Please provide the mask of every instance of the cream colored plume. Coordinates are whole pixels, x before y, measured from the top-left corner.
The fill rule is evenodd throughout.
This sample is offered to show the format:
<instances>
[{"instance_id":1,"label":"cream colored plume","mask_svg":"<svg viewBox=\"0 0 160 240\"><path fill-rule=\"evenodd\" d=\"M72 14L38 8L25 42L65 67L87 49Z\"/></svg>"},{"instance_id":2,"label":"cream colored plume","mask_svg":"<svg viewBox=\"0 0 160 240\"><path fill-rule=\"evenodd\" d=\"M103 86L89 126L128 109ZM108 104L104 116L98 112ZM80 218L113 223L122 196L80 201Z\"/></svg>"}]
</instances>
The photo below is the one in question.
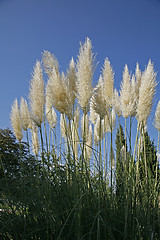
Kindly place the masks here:
<instances>
[{"instance_id":1,"label":"cream colored plume","mask_svg":"<svg viewBox=\"0 0 160 240\"><path fill-rule=\"evenodd\" d=\"M39 148L39 142L38 135L38 131L37 127L33 121L32 126L32 131L31 129L32 135L32 150L35 155L38 156Z\"/></svg>"},{"instance_id":2,"label":"cream colored plume","mask_svg":"<svg viewBox=\"0 0 160 240\"><path fill-rule=\"evenodd\" d=\"M31 124L32 126L30 114L28 107L27 102L22 96L20 104L20 110L21 124L22 128L26 131L27 131L27 129L32 127Z\"/></svg>"},{"instance_id":3,"label":"cream colored plume","mask_svg":"<svg viewBox=\"0 0 160 240\"><path fill-rule=\"evenodd\" d=\"M118 91L115 89L114 91L113 104L115 112L118 116L119 117L120 117L122 113L121 112L121 106L120 97Z\"/></svg>"},{"instance_id":4,"label":"cream colored plume","mask_svg":"<svg viewBox=\"0 0 160 240\"><path fill-rule=\"evenodd\" d=\"M96 122L94 126L94 141L96 145L103 139L104 135L104 119L102 120L100 120L100 116L98 116Z\"/></svg>"},{"instance_id":5,"label":"cream colored plume","mask_svg":"<svg viewBox=\"0 0 160 240\"><path fill-rule=\"evenodd\" d=\"M21 141L23 137L22 130L21 121L19 108L17 99L15 99L11 108L11 112L10 116L11 122L12 127L17 140Z\"/></svg>"},{"instance_id":6,"label":"cream colored plume","mask_svg":"<svg viewBox=\"0 0 160 240\"><path fill-rule=\"evenodd\" d=\"M88 37L83 45L81 45L78 58L77 67L77 95L78 101L83 111L83 112L87 113L89 110L89 101L91 97L92 93L92 86L93 72L94 62L92 50L92 46L91 42Z\"/></svg>"},{"instance_id":7,"label":"cream colored plume","mask_svg":"<svg viewBox=\"0 0 160 240\"><path fill-rule=\"evenodd\" d=\"M61 114L65 114L69 119L72 119L73 115L72 114L73 107L76 96L75 97L76 91L76 73L75 66L73 58L71 60L69 65L69 69L66 76L64 73L60 74L59 71L59 65L57 60L54 55L47 51L44 51L43 56L43 64L45 71L48 75L49 79L47 84L48 86L48 91L50 91L51 101L51 102L55 109L57 109Z\"/></svg>"},{"instance_id":8,"label":"cream colored plume","mask_svg":"<svg viewBox=\"0 0 160 240\"><path fill-rule=\"evenodd\" d=\"M155 114L154 125L157 130L160 131L160 99L157 105Z\"/></svg>"},{"instance_id":9,"label":"cream colored plume","mask_svg":"<svg viewBox=\"0 0 160 240\"><path fill-rule=\"evenodd\" d=\"M90 117L89 118L92 124L95 124L97 119L98 115L95 110L94 107L94 101L93 94L90 101Z\"/></svg>"},{"instance_id":10,"label":"cream colored plume","mask_svg":"<svg viewBox=\"0 0 160 240\"><path fill-rule=\"evenodd\" d=\"M131 93L130 104L132 111L130 112L130 116L132 116L132 117L136 115L136 111L138 99L137 87L138 88L137 84L138 84L135 79L135 77L136 76L132 75L131 84Z\"/></svg>"},{"instance_id":11,"label":"cream colored plume","mask_svg":"<svg viewBox=\"0 0 160 240\"><path fill-rule=\"evenodd\" d=\"M83 116L81 118L81 137L84 138L84 131L85 133L85 140L87 140L89 132L89 119L88 115L84 115L83 113Z\"/></svg>"},{"instance_id":12,"label":"cream colored plume","mask_svg":"<svg viewBox=\"0 0 160 240\"><path fill-rule=\"evenodd\" d=\"M36 125L40 127L44 119L44 106L45 102L44 89L44 84L42 70L41 65L39 61L37 61L35 66L34 69L33 76L30 85L30 92L29 96L30 102L31 112L31 116L32 120L36 123Z\"/></svg>"},{"instance_id":13,"label":"cream colored plume","mask_svg":"<svg viewBox=\"0 0 160 240\"><path fill-rule=\"evenodd\" d=\"M104 128L105 132L111 132L113 131L115 127L116 119L115 109L113 107L106 115L104 119Z\"/></svg>"},{"instance_id":14,"label":"cream colored plume","mask_svg":"<svg viewBox=\"0 0 160 240\"><path fill-rule=\"evenodd\" d=\"M78 130L79 127L79 123L80 115L80 111L78 107L77 107L74 113L74 119L73 117L74 122L74 126L75 124Z\"/></svg>"},{"instance_id":15,"label":"cream colored plume","mask_svg":"<svg viewBox=\"0 0 160 240\"><path fill-rule=\"evenodd\" d=\"M107 59L109 58L106 58L104 64L102 75L104 84L104 92L107 102L110 107L112 107L112 103L114 91L114 73L109 60Z\"/></svg>"},{"instance_id":16,"label":"cream colored plume","mask_svg":"<svg viewBox=\"0 0 160 240\"><path fill-rule=\"evenodd\" d=\"M46 91L46 107L45 109L46 113L46 117L49 124L51 128L55 128L57 123L57 116L55 111L53 107L52 106L50 92L48 88L48 86L47 84Z\"/></svg>"},{"instance_id":17,"label":"cream colored plume","mask_svg":"<svg viewBox=\"0 0 160 240\"><path fill-rule=\"evenodd\" d=\"M69 70L67 72L67 83L69 91L71 104L73 107L76 97L77 90L76 87L76 83L77 79L75 66L74 59L72 58L69 65Z\"/></svg>"},{"instance_id":18,"label":"cream colored plume","mask_svg":"<svg viewBox=\"0 0 160 240\"><path fill-rule=\"evenodd\" d=\"M121 100L121 108L123 117L125 118L129 117L132 113L133 111L132 96L132 92L131 77L129 73L128 67L126 64L124 69L123 76L123 80L121 84L120 96Z\"/></svg>"},{"instance_id":19,"label":"cream colored plume","mask_svg":"<svg viewBox=\"0 0 160 240\"><path fill-rule=\"evenodd\" d=\"M94 90L92 98L91 97L92 103L92 107L94 111L98 114L99 114L100 118L103 119L105 117L107 109L109 108L106 100L106 94L104 90L105 90L104 87L104 83L101 76L100 77L98 83Z\"/></svg>"},{"instance_id":20,"label":"cream colored plume","mask_svg":"<svg viewBox=\"0 0 160 240\"><path fill-rule=\"evenodd\" d=\"M92 154L92 140L93 136L92 131L92 127L90 124L89 128L88 139L87 137L86 145L84 153L84 158L88 160L91 158Z\"/></svg>"},{"instance_id":21,"label":"cream colored plume","mask_svg":"<svg viewBox=\"0 0 160 240\"><path fill-rule=\"evenodd\" d=\"M72 108L73 108L72 104L71 93L67 83L66 77L63 72L60 76L60 74L54 67L52 70L52 73L49 79L47 84L50 92L52 105L54 106L54 108L58 110L61 114L65 114L69 119L72 119L73 115L72 114Z\"/></svg>"},{"instance_id":22,"label":"cream colored plume","mask_svg":"<svg viewBox=\"0 0 160 240\"><path fill-rule=\"evenodd\" d=\"M71 135L70 138L71 142L70 144L72 147L75 157L76 161L78 158L78 148L79 142L78 127L79 123L76 121L71 120L71 132L70 130Z\"/></svg>"},{"instance_id":23,"label":"cream colored plume","mask_svg":"<svg viewBox=\"0 0 160 240\"><path fill-rule=\"evenodd\" d=\"M60 119L60 125L61 135L64 139L65 138L67 137L68 127L66 121L65 114L61 114Z\"/></svg>"},{"instance_id":24,"label":"cream colored plume","mask_svg":"<svg viewBox=\"0 0 160 240\"><path fill-rule=\"evenodd\" d=\"M59 69L58 62L55 56L48 51L44 51L44 53L42 53L42 55L43 67L45 71L48 75L50 77L52 74L53 67L55 69L58 74Z\"/></svg>"},{"instance_id":25,"label":"cream colored plume","mask_svg":"<svg viewBox=\"0 0 160 240\"><path fill-rule=\"evenodd\" d=\"M150 115L151 109L153 102L153 97L155 93L156 81L156 72L155 74L153 67L153 65L150 60L147 67L145 70L142 75L140 88L139 89L139 100L137 106L137 114L136 116L139 123L144 122L142 123L147 122L148 116Z\"/></svg>"},{"instance_id":26,"label":"cream colored plume","mask_svg":"<svg viewBox=\"0 0 160 240\"><path fill-rule=\"evenodd\" d=\"M140 69L139 68L139 64L137 63L135 72L136 84L136 89L137 103L139 99L139 90L141 83L142 74Z\"/></svg>"}]
</instances>

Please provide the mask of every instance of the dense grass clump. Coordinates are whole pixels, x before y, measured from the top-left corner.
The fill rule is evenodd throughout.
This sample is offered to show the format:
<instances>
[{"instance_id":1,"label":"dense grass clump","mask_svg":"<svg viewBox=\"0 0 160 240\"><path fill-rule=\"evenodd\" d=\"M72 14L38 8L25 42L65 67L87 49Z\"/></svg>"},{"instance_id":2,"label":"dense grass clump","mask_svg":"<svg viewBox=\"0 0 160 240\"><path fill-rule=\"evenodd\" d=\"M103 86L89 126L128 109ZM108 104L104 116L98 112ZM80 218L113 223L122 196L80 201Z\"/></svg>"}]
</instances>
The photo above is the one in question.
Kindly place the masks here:
<instances>
[{"instance_id":1,"label":"dense grass clump","mask_svg":"<svg viewBox=\"0 0 160 240\"><path fill-rule=\"evenodd\" d=\"M76 240L108 240L130 240L135 239L139 240L160 239L160 186L159 182L160 174L158 159L159 149L159 134L157 151L146 130L147 121L150 114L156 87L156 76L151 60L142 74L137 63L135 73L132 77L126 64L124 70L120 93L114 88L114 72L108 59L106 57L98 83L93 89L92 84L95 62L91 41L87 38L85 43L80 48L77 63L72 59L66 73L60 73L57 59L48 51L43 52L42 65L38 60L34 69L30 85L29 108L26 100L22 98L19 108L17 98L12 106L11 115L11 121L15 136L8 130L0 130L0 191L1 195L0 202L0 239L17 240L21 239ZM159 103L155 115L155 126L159 133L160 120ZM133 132L132 125L135 117L137 121L137 133L135 137L135 143L131 142ZM43 71L48 75L47 84L45 85L43 78ZM117 127L116 141L114 142L115 129ZM131 125L127 128L129 119ZM26 141L22 141L24 135Z\"/></svg>"}]
</instances>

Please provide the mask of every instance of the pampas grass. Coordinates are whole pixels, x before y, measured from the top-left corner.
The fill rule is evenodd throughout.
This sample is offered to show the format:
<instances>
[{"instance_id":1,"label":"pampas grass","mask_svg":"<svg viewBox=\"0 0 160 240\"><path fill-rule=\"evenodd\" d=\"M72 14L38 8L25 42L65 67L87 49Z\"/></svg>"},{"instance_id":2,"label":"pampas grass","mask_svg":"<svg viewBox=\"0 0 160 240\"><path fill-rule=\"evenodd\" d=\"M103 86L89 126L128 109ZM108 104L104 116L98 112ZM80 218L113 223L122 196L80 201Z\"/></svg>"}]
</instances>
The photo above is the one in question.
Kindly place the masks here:
<instances>
[{"instance_id":1,"label":"pampas grass","mask_svg":"<svg viewBox=\"0 0 160 240\"><path fill-rule=\"evenodd\" d=\"M30 113L28 107L27 101L22 97L21 99L20 106L20 111L21 123L23 130L27 131L27 129L32 127L32 123Z\"/></svg>"},{"instance_id":2,"label":"pampas grass","mask_svg":"<svg viewBox=\"0 0 160 240\"><path fill-rule=\"evenodd\" d=\"M89 110L89 101L92 95L92 84L94 65L94 60L92 50L92 46L91 42L89 38L87 38L84 44L80 46L80 48L77 65L77 84L76 82L77 88L77 96L79 104L83 111L83 112L87 113Z\"/></svg>"},{"instance_id":3,"label":"pampas grass","mask_svg":"<svg viewBox=\"0 0 160 240\"><path fill-rule=\"evenodd\" d=\"M0 236L6 236L10 239L78 239L90 239L94 240L107 239L153 239L158 240L160 235L159 197L160 189L158 160L156 164L156 174L152 174L149 163L151 154L146 151L145 133L144 128L151 110L156 84L156 75L153 68L153 64L149 61L148 65L143 73L136 64L135 76L130 74L127 65L125 66L119 95L118 90L114 89L114 74L109 60L106 57L97 85L93 89L92 84L95 60L90 39L86 38L85 44L81 44L77 61L71 59L67 72L60 72L58 62L54 55L47 51L42 54L43 70L39 61L37 61L33 74L30 87L30 108L32 123L32 138L29 142L32 146L32 151L35 157L37 170L32 174L30 169L29 179L24 178L20 193L23 193L23 198L19 195L18 201L12 201L8 203L13 209L13 205L22 210L10 221L10 216L4 214L4 220L0 222ZM29 129L29 115L26 101L21 99L21 114L16 99L12 105L11 116L11 121L17 140L22 141L22 130ZM137 117L137 133L134 146L130 143L130 151L127 150L128 141L126 120L129 116L133 121ZM116 127L116 116L118 116L119 128L119 136L117 136L116 155L113 141ZM155 126L159 131L159 102L155 116ZM46 90L44 94L43 69L47 76ZM125 138L120 124L125 117ZM130 139L132 130L130 126ZM22 125L21 119L25 119ZM132 155L132 147L135 147ZM142 146L140 151L139 142ZM18 223L21 227L19 231Z\"/></svg>"},{"instance_id":4,"label":"pampas grass","mask_svg":"<svg viewBox=\"0 0 160 240\"><path fill-rule=\"evenodd\" d=\"M106 58L104 63L103 70L102 74L104 83L104 94L107 102L110 107L112 107L113 103L114 86L114 73L109 60L107 59L109 58Z\"/></svg>"},{"instance_id":5,"label":"pampas grass","mask_svg":"<svg viewBox=\"0 0 160 240\"><path fill-rule=\"evenodd\" d=\"M149 115L150 115L151 109L153 102L153 98L155 93L156 81L156 72L155 74L153 67L153 65L150 60L146 68L142 75L141 82L141 84L139 88L139 100L137 104L137 119L139 123L143 122L146 123Z\"/></svg>"},{"instance_id":6,"label":"pampas grass","mask_svg":"<svg viewBox=\"0 0 160 240\"><path fill-rule=\"evenodd\" d=\"M30 85L30 92L29 97L30 101L31 113L31 118L35 123L39 128L44 120L44 106L45 102L44 89L44 83L42 71L41 65L39 61L37 61L35 66L32 78Z\"/></svg>"},{"instance_id":7,"label":"pampas grass","mask_svg":"<svg viewBox=\"0 0 160 240\"><path fill-rule=\"evenodd\" d=\"M19 108L17 99L15 99L13 104L12 107L10 116L11 122L12 127L15 135L17 139L17 140L21 141L23 137L22 130L22 126L21 121Z\"/></svg>"}]
</instances>

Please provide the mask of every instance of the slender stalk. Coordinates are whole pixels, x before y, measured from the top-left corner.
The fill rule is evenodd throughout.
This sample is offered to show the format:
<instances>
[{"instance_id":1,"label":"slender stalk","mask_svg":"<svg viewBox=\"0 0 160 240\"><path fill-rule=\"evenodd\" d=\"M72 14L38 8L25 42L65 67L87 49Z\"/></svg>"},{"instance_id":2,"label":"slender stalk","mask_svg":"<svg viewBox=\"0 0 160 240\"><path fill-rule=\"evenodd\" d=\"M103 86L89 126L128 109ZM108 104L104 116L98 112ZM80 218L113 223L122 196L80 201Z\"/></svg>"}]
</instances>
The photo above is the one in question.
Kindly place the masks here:
<instances>
[{"instance_id":1,"label":"slender stalk","mask_svg":"<svg viewBox=\"0 0 160 240\"><path fill-rule=\"evenodd\" d=\"M140 124L138 123L137 127L137 131L135 143L134 150L133 158L133 162L135 162L135 157L137 145L138 140L139 128Z\"/></svg>"},{"instance_id":2,"label":"slender stalk","mask_svg":"<svg viewBox=\"0 0 160 240\"><path fill-rule=\"evenodd\" d=\"M44 147L43 138L42 131L42 127L41 126L39 127L41 142L41 147L42 151L41 154L42 168L44 174Z\"/></svg>"},{"instance_id":3,"label":"slender stalk","mask_svg":"<svg viewBox=\"0 0 160 240\"><path fill-rule=\"evenodd\" d=\"M160 132L158 129L158 138L157 151L157 156L156 169L156 175L155 188L157 185L157 177L158 173L157 175L158 171L158 164L159 160L158 162L159 158L159 138Z\"/></svg>"},{"instance_id":4,"label":"slender stalk","mask_svg":"<svg viewBox=\"0 0 160 240\"><path fill-rule=\"evenodd\" d=\"M105 171L106 176L107 178L108 170L108 162L107 149L107 134L106 132L105 139L105 162L106 160ZM105 180L106 180L106 179L105 178Z\"/></svg>"},{"instance_id":5,"label":"slender stalk","mask_svg":"<svg viewBox=\"0 0 160 240\"><path fill-rule=\"evenodd\" d=\"M84 155L86 140L86 131L85 127L86 123L86 111L83 112L84 116L83 131L83 141L82 145L83 143L82 148L82 175L83 173L83 168L84 166L83 165L85 160L84 159Z\"/></svg>"},{"instance_id":6,"label":"slender stalk","mask_svg":"<svg viewBox=\"0 0 160 240\"><path fill-rule=\"evenodd\" d=\"M113 151L113 147L112 145L113 143L113 139L112 126L112 114L111 116L111 153L110 158L111 156L110 162L111 160L111 192L112 190L112 181L113 175L112 177L113 173L112 171L113 165L112 167L113 162L112 164L113 154L112 155Z\"/></svg>"},{"instance_id":7,"label":"slender stalk","mask_svg":"<svg viewBox=\"0 0 160 240\"><path fill-rule=\"evenodd\" d=\"M103 150L104 154L103 152L104 158L104 168L103 166L104 172L104 179L106 179L106 160L105 156L106 148L105 150L106 145L105 141L106 143L106 134L105 132L103 143Z\"/></svg>"},{"instance_id":8,"label":"slender stalk","mask_svg":"<svg viewBox=\"0 0 160 240\"><path fill-rule=\"evenodd\" d=\"M96 157L94 152L94 177L95 175L96 163ZM96 151L96 145L94 140L94 151Z\"/></svg>"},{"instance_id":9,"label":"slender stalk","mask_svg":"<svg viewBox=\"0 0 160 240\"><path fill-rule=\"evenodd\" d=\"M57 141L56 128L55 126L54 130L55 142L54 141L56 148L56 153L55 151L56 155L56 160L58 156L58 151L57 146L57 144L58 146ZM53 139L54 139L54 138L53 137ZM55 147L54 148L55 150Z\"/></svg>"},{"instance_id":10,"label":"slender stalk","mask_svg":"<svg viewBox=\"0 0 160 240\"><path fill-rule=\"evenodd\" d=\"M102 148L101 150L102 146L101 148L102 145L101 134L102 123L101 125L102 121L100 118L100 123L99 134L100 138L99 145L99 173L102 177L103 175L102 162L102 152L101 154Z\"/></svg>"},{"instance_id":11,"label":"slender stalk","mask_svg":"<svg viewBox=\"0 0 160 240\"><path fill-rule=\"evenodd\" d=\"M125 154L124 163L126 168L126 141L127 143L126 134L126 122L127 118L125 118Z\"/></svg>"},{"instance_id":12,"label":"slender stalk","mask_svg":"<svg viewBox=\"0 0 160 240\"><path fill-rule=\"evenodd\" d=\"M131 153L132 148L131 143L131 134L132 122L132 117L130 115L130 139L129 137L130 141L129 139L130 145L130 155Z\"/></svg>"},{"instance_id":13,"label":"slender stalk","mask_svg":"<svg viewBox=\"0 0 160 240\"><path fill-rule=\"evenodd\" d=\"M138 147L138 152L136 166L136 186L137 186L139 175L139 168L140 154L140 143ZM141 134L140 137L141 139Z\"/></svg>"},{"instance_id":14,"label":"slender stalk","mask_svg":"<svg viewBox=\"0 0 160 240\"><path fill-rule=\"evenodd\" d=\"M144 153L145 167L146 180L146 184L148 180L147 181L148 177L147 170L147 164L146 151L145 137L144 130L144 125L142 131L143 129L143 134L144 148Z\"/></svg>"},{"instance_id":15,"label":"slender stalk","mask_svg":"<svg viewBox=\"0 0 160 240\"><path fill-rule=\"evenodd\" d=\"M47 132L46 125L45 116L44 119L44 125L45 135L46 145L47 153L48 167L48 173L50 170L50 166L49 168L50 163L50 159L49 148L48 143Z\"/></svg>"},{"instance_id":16,"label":"slender stalk","mask_svg":"<svg viewBox=\"0 0 160 240\"><path fill-rule=\"evenodd\" d=\"M51 140L51 134L52 130L50 126L49 127L49 136L48 147L48 151L50 155Z\"/></svg>"}]
</instances>

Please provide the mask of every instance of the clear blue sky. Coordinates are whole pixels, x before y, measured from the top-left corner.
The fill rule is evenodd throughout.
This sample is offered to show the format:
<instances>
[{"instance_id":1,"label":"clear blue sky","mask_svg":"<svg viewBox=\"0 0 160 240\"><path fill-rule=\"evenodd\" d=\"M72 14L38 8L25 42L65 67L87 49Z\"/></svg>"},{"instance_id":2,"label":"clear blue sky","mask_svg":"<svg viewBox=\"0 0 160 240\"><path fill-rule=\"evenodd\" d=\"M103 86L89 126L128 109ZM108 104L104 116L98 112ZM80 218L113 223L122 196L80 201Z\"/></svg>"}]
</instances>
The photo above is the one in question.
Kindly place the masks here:
<instances>
[{"instance_id":1,"label":"clear blue sky","mask_svg":"<svg viewBox=\"0 0 160 240\"><path fill-rule=\"evenodd\" d=\"M133 73L137 62L139 62L141 68L143 71L150 58L153 61L157 75L157 81L159 82L160 76L160 0L77 0L0 0L0 80L1 84L0 99L0 128L11 128L10 121L10 116L11 105L16 97L20 100L21 96L27 98L29 91L29 82L31 78L31 73L36 60L41 60L41 52L48 50L55 54L60 64L60 70L66 71L69 62L72 56L76 59L79 49L79 43L84 41L87 36L92 40L93 50L96 55L96 61L99 62L95 72L94 81L97 82L105 58L108 57L115 71L115 87L119 89L122 76L122 72L125 64L128 64L129 70ZM154 116L153 113L149 119L148 128L153 136L155 132L152 126ZM159 85L158 83L153 110L155 112L156 104L160 98Z\"/></svg>"}]
</instances>

